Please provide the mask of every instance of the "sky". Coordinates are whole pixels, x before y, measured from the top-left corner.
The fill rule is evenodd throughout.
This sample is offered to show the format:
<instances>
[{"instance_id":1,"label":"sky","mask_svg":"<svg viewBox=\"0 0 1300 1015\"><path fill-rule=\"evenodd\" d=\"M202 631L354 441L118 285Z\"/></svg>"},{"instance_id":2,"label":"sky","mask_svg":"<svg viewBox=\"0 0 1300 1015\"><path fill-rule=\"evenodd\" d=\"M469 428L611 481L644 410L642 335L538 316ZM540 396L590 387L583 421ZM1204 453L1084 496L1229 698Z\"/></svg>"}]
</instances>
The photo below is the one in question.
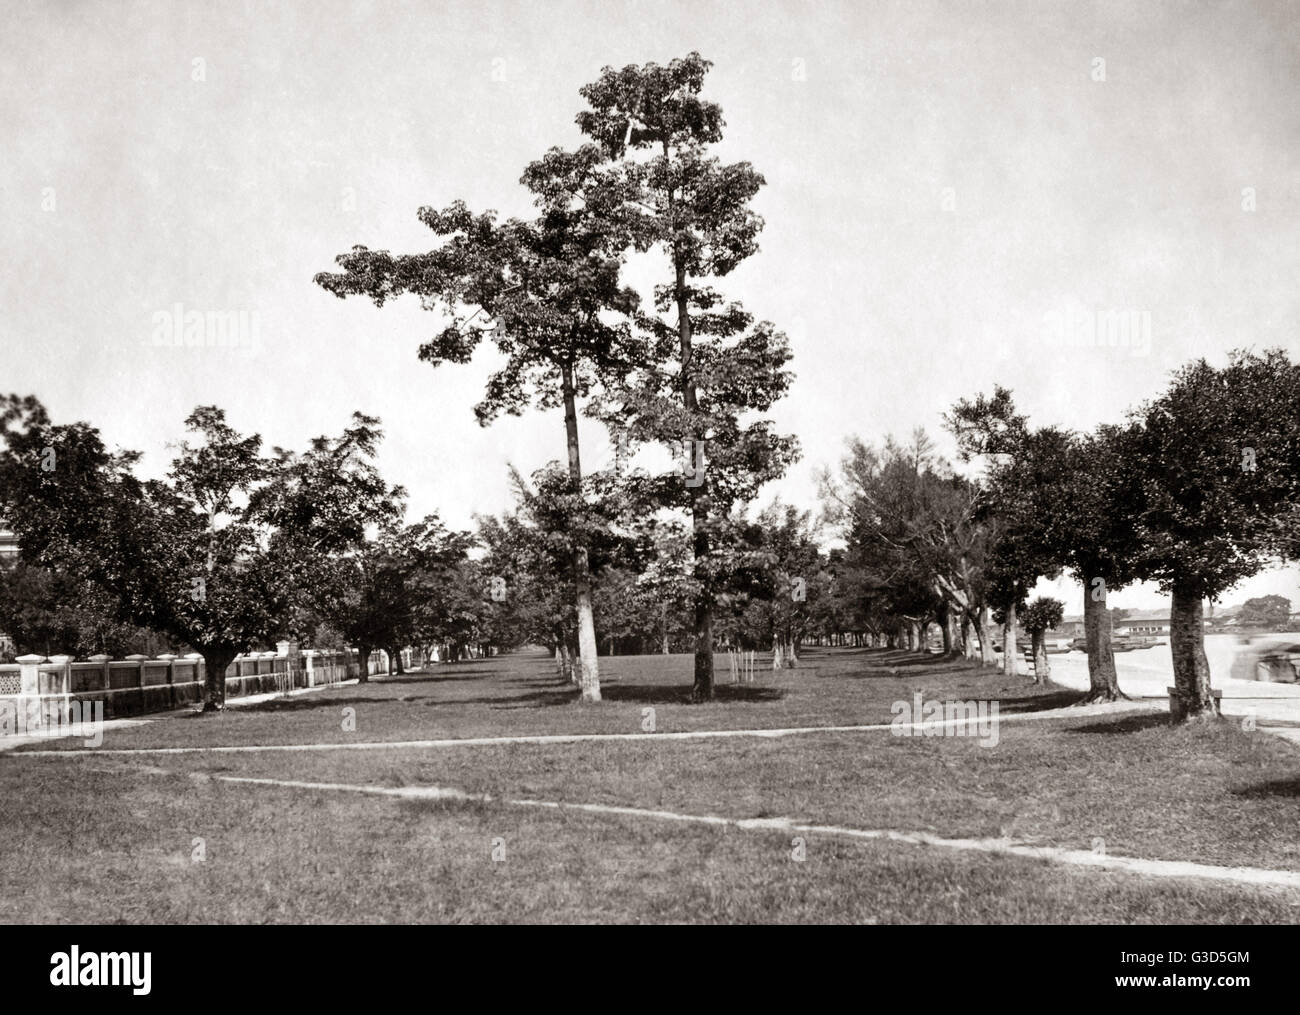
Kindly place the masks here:
<instances>
[{"instance_id":1,"label":"sky","mask_svg":"<svg viewBox=\"0 0 1300 1015\"><path fill-rule=\"evenodd\" d=\"M385 306L328 295L311 280L354 244L413 253L435 244L416 211L462 198L473 208L527 214L521 169L551 146L577 145L578 89L607 65L667 61L695 50L714 63L704 93L722 106L727 126L721 157L752 162L767 180L753 204L766 221L759 252L718 286L790 335L796 384L771 417L802 442L803 460L763 494L815 510L817 472L838 462L850 433L872 442L922 426L950 453L940 417L958 399L1004 384L1033 422L1089 429L1160 393L1174 368L1199 355L1221 362L1229 348L1280 346L1297 355L1300 318L1300 8L1285 3L875 2L372 2L215 3L9 3L0 54L0 203L7 240L0 282L0 389L39 395L57 421L90 420L110 444L144 451L143 471L160 474L195 405L219 404L237 430L261 433L266 445L302 448L313 435L340 432L355 409L382 417L387 436L379 460L387 478L409 488L412 519L436 510L454 528L510 506L509 462L526 473L564 455L562 419L536 411L479 428L471 411L495 362L488 348L467 365L427 366L415 352L442 324L411 297ZM234 343L171 346L172 322L194 311L244 317ZM1274 591L1300 602L1300 575L1287 568L1245 582L1225 602ZM584 422L584 464L599 467L610 453L602 430ZM1117 606L1159 606L1152 587L1112 594ZM1069 611L1082 610L1082 590L1058 584Z\"/></svg>"}]
</instances>

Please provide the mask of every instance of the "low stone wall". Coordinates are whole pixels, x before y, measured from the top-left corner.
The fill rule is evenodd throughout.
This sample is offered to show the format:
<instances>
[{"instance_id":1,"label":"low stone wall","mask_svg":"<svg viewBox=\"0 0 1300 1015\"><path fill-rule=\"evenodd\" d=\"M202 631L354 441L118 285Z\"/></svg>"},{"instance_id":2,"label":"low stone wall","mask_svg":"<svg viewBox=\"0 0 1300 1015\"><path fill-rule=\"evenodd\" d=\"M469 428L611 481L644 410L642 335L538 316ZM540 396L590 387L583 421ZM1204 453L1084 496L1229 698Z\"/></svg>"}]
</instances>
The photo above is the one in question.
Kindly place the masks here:
<instances>
[{"instance_id":1,"label":"low stone wall","mask_svg":"<svg viewBox=\"0 0 1300 1015\"><path fill-rule=\"evenodd\" d=\"M193 654L183 657L164 655L152 659L138 654L119 661L100 655L78 663L65 656L43 657L34 655L19 657L17 664L0 665L0 709L29 709L34 702L104 701L104 718L117 718L173 709L202 701L207 671L201 655ZM261 693L282 693L293 689L331 685L360 675L355 651L333 652L298 649L295 644L281 642L276 652L240 654L226 670L226 697L232 698ZM387 672L387 654L375 651L367 662L368 674Z\"/></svg>"}]
</instances>

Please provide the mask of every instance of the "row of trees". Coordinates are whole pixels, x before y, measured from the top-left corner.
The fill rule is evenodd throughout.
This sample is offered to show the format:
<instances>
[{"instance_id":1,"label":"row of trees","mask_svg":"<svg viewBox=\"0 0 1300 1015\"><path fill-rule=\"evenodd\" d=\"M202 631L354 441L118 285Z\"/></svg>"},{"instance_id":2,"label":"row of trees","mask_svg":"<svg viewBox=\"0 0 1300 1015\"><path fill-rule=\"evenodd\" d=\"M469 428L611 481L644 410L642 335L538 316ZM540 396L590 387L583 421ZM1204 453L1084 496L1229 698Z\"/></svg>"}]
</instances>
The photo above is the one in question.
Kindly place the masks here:
<instances>
[{"instance_id":1,"label":"row of trees","mask_svg":"<svg viewBox=\"0 0 1300 1015\"><path fill-rule=\"evenodd\" d=\"M388 486L374 466L380 421L358 414L340 436L317 438L305 452L261 451L260 438L236 433L216 407L196 409L165 479L144 482L134 475L135 453L107 450L89 424L54 425L38 401L9 395L0 412L0 509L19 538L22 558L0 581L0 623L32 647L110 651L120 644L152 638L197 648L217 675L241 649L283 633L325 644L332 635L364 650L440 642L456 653L474 643L549 645L579 683L586 620L593 653L599 630L608 651L678 650L699 645L693 610L706 593L722 645L773 649L778 662L793 663L804 640L925 646L936 624L945 650L993 663L996 623L1010 648L1021 625L1036 635L1060 622L1060 603L1025 601L1038 579L1068 572L1083 585L1092 699L1118 698L1106 596L1132 581L1153 581L1172 595L1171 646L1180 704L1188 715L1214 710L1202 640L1202 605L1277 559L1296 559L1300 457L1300 369L1277 351L1234 354L1223 368L1196 361L1178 372L1164 395L1088 435L1031 426L1004 389L957 404L946 419L964 458L983 462L978 475L962 476L939 457L924 432L874 448L854 438L838 475L822 475L824 518L844 544L830 552L809 516L779 502L750 519L740 505L711 517L706 591L692 527L659 508L673 479L615 468L591 473L575 493L571 471L556 463L526 480L515 472L516 510L479 521L477 534L448 532L435 516L405 525L404 490ZM1247 612L1285 623L1289 603L1257 600Z\"/></svg>"},{"instance_id":2,"label":"row of trees","mask_svg":"<svg viewBox=\"0 0 1300 1015\"><path fill-rule=\"evenodd\" d=\"M363 659L380 647L399 660L402 646L438 647L452 661L476 646L546 645L555 651L565 674L580 683L580 627L573 547L582 545L593 608L607 651L679 651L694 645L689 613L697 591L690 532L678 519L646 511L645 486L661 482L611 469L587 477L591 501L573 495L568 470L556 463L526 479L515 471L516 508L498 517L481 517L474 533L448 531L435 515L407 525L404 489L386 484L374 463L381 435L379 420L358 413L339 436L316 438L304 452L262 448L259 436L239 434L215 406L196 409L164 479L141 481L134 472L138 454L108 451L90 424L54 425L38 400L10 395L0 416L0 513L19 537L20 557L0 574L0 627L12 633L21 651L117 654L139 648L197 650L209 665L208 706L222 708L224 683L219 678L236 654L287 637L323 647L355 646ZM773 645L789 666L807 632L828 630L818 612L831 579L808 515L777 503L750 522L738 511L717 520L713 588L723 643L748 649Z\"/></svg>"},{"instance_id":3,"label":"row of trees","mask_svg":"<svg viewBox=\"0 0 1300 1015\"><path fill-rule=\"evenodd\" d=\"M9 396L0 405L0 512L19 540L20 559L0 575L0 623L22 647L69 652L107 651L142 645L181 647L202 653L207 670L206 709L224 707L224 672L237 654L286 636L321 646L358 646L362 663L379 647L400 659L397 648L410 644L463 646L483 639L482 579L469 555L471 536L446 530L436 516L405 524L405 491L384 482L373 461L381 436L378 420L358 413L339 436L318 438L302 453L276 448L264 454L259 436L238 434L216 407L200 407L185 421L190 437L180 443L164 479L143 481L132 470L140 455L106 449L97 430L85 423L55 425L36 398Z\"/></svg>"},{"instance_id":4,"label":"row of trees","mask_svg":"<svg viewBox=\"0 0 1300 1015\"><path fill-rule=\"evenodd\" d=\"M576 494L569 469L556 462L527 479L515 472L516 507L500 516L479 518L476 533L449 532L434 515L407 525L404 490L387 485L375 466L380 421L357 413L339 436L317 438L304 452L262 451L259 437L239 435L216 407L198 408L164 480L140 481L134 452L108 451L89 424L54 425L35 398L7 397L0 412L0 510L19 538L21 559L0 577L0 624L40 651L119 651L119 646L186 647L200 651L209 665L208 706L221 708L224 670L236 653L281 637L371 649L438 645L453 659L474 645L543 644L555 651L563 672L580 684L583 618L577 580L585 573L593 644L603 639L606 652L682 651L698 644L692 613L701 592L692 529L673 513L655 510L668 479L616 467L589 474ZM1002 626L1005 665L1013 665L1018 626L1032 634L1038 673L1045 671L1043 632L1061 621L1062 603L1025 599L1039 578L1070 572L1083 584L1092 700L1118 698L1106 595L1129 581L1154 580L1173 595L1171 647L1181 713L1195 715L1214 711L1202 639L1202 604L1278 558L1295 559L1300 426L1295 364L1274 352L1236 355L1221 369L1198 361L1179 371L1167 393L1131 413L1127 423L1083 435L1029 425L1004 389L957 404L946 419L966 460L982 459L978 475L959 475L919 430L906 444L887 439L878 450L854 438L839 473L822 476L823 518L844 545L831 550L809 514L776 502L750 519L740 506L710 519L710 596L720 646L773 649L774 665L793 665L804 642L926 647L936 625L944 651L993 663L996 624ZM1252 601L1242 615L1285 624L1290 603L1276 597Z\"/></svg>"},{"instance_id":5,"label":"row of trees","mask_svg":"<svg viewBox=\"0 0 1300 1015\"><path fill-rule=\"evenodd\" d=\"M906 444L887 439L879 450L854 439L838 476L824 475L823 494L844 538L864 620L873 613L915 627L941 626L944 648L994 662L995 624L1001 624L1007 670L1014 666L1017 631L1027 596L1040 578L1068 574L1084 586L1084 618L1092 701L1118 698L1107 595L1136 581L1152 581L1171 596L1171 645L1179 717L1214 713L1203 635L1203 604L1279 559L1296 559L1300 493L1300 369L1277 351L1233 353L1222 368L1198 360L1177 371L1163 395L1131 411L1123 424L1104 425L1087 434L1031 425L1005 388L958 403L944 418L964 462L981 466L974 476L961 475L935 454L931 441L919 430ZM1030 630L1040 632L1059 604L1037 603Z\"/></svg>"}]
</instances>

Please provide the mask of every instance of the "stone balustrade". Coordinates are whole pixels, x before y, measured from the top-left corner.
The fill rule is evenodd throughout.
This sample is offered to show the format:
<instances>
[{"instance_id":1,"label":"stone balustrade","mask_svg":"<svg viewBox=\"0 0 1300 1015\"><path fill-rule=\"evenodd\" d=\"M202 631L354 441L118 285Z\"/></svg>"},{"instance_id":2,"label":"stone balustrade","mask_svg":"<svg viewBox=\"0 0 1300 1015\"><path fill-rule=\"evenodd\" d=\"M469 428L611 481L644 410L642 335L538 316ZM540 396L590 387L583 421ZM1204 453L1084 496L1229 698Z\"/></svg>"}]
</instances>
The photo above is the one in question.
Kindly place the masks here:
<instances>
[{"instance_id":1,"label":"stone balustrade","mask_svg":"<svg viewBox=\"0 0 1300 1015\"><path fill-rule=\"evenodd\" d=\"M205 665L201 655L192 653L182 658L168 653L155 658L135 654L116 661L105 655L90 656L86 661L74 661L68 656L21 655L15 664L0 665L0 708L27 708L34 702L104 701L105 719L173 709L202 701L206 678ZM359 675L355 651L300 650L295 642L280 642L274 652L256 652L239 655L226 670L226 694L229 698L335 684ZM388 663L384 654L375 652L368 661L368 673L384 672Z\"/></svg>"}]
</instances>

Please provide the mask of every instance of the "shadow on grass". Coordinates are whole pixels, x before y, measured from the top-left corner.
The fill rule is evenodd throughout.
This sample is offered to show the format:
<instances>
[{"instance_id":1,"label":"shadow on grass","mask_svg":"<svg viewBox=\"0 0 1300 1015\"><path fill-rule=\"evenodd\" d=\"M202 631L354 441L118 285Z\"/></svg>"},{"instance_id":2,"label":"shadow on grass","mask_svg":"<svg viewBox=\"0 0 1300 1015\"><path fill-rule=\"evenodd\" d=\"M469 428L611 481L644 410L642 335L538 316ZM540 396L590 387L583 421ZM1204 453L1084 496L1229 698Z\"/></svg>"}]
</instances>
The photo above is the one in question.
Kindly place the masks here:
<instances>
[{"instance_id":1,"label":"shadow on grass","mask_svg":"<svg viewBox=\"0 0 1300 1015\"><path fill-rule=\"evenodd\" d=\"M504 710L536 708L570 704L576 701L579 696L579 689L567 683L563 687L547 689L543 688L530 693L450 699L428 699L422 701L426 706L436 708L451 706L483 705L496 710Z\"/></svg>"},{"instance_id":2,"label":"shadow on grass","mask_svg":"<svg viewBox=\"0 0 1300 1015\"><path fill-rule=\"evenodd\" d=\"M692 688L688 685L619 684L602 688L602 697L609 701L645 704L678 703L690 704ZM758 702L771 702L784 698L786 693L784 689L747 684L715 684L713 703Z\"/></svg>"},{"instance_id":3,"label":"shadow on grass","mask_svg":"<svg viewBox=\"0 0 1300 1015\"><path fill-rule=\"evenodd\" d=\"M955 657L935 653L907 652L892 652L878 657L877 665L870 668L907 668L921 666L941 666L947 664L970 662L959 656ZM958 667L954 665L954 669L965 669L971 666Z\"/></svg>"},{"instance_id":4,"label":"shadow on grass","mask_svg":"<svg viewBox=\"0 0 1300 1015\"><path fill-rule=\"evenodd\" d=\"M542 687L528 693L486 697L428 700L423 703L430 707L484 705L497 710L565 706L577 703L580 696L580 688L566 682L560 686ZM677 685L602 683L601 690L602 701L650 705L691 703L691 686ZM715 684L713 704L775 702L785 697L786 691L778 688L741 685Z\"/></svg>"},{"instance_id":5,"label":"shadow on grass","mask_svg":"<svg viewBox=\"0 0 1300 1015\"><path fill-rule=\"evenodd\" d=\"M916 657L894 661L882 659L874 661L851 673L829 668L819 676L831 678L860 679L881 679L914 677L923 671L935 676L976 674L996 675L997 671L990 667L983 667L978 663L950 657L934 655L927 657Z\"/></svg>"},{"instance_id":6,"label":"shadow on grass","mask_svg":"<svg viewBox=\"0 0 1300 1015\"><path fill-rule=\"evenodd\" d=\"M377 684L422 683L435 683L448 681L469 680L478 680L488 675L500 673L509 671L497 669L471 672L449 672L429 671L413 674L372 677L370 682Z\"/></svg>"},{"instance_id":7,"label":"shadow on grass","mask_svg":"<svg viewBox=\"0 0 1300 1015\"><path fill-rule=\"evenodd\" d=\"M1087 734L1118 735L1129 734L1155 728L1174 726L1169 713L1155 712L1136 715L1128 715L1083 726L1069 728L1065 732L1072 734Z\"/></svg>"},{"instance_id":8,"label":"shadow on grass","mask_svg":"<svg viewBox=\"0 0 1300 1015\"><path fill-rule=\"evenodd\" d=\"M1084 692L1063 689L1044 693L1014 697L1003 697L999 699L999 711L1005 713L1013 713L1034 712L1067 707L1078 703L1085 696Z\"/></svg>"},{"instance_id":9,"label":"shadow on grass","mask_svg":"<svg viewBox=\"0 0 1300 1015\"><path fill-rule=\"evenodd\" d=\"M1300 777L1295 778L1275 780L1235 790L1234 795L1247 799L1292 798L1300 797Z\"/></svg>"},{"instance_id":10,"label":"shadow on grass","mask_svg":"<svg viewBox=\"0 0 1300 1015\"><path fill-rule=\"evenodd\" d=\"M221 714L258 714L305 711L316 709L336 709L343 706L356 705L372 706L387 703L414 700L377 696L373 697L357 696L324 698L309 696L278 698L256 704L241 706L236 709L228 709L221 713L204 713L198 710L192 715L183 718L201 718L206 715Z\"/></svg>"}]
</instances>

